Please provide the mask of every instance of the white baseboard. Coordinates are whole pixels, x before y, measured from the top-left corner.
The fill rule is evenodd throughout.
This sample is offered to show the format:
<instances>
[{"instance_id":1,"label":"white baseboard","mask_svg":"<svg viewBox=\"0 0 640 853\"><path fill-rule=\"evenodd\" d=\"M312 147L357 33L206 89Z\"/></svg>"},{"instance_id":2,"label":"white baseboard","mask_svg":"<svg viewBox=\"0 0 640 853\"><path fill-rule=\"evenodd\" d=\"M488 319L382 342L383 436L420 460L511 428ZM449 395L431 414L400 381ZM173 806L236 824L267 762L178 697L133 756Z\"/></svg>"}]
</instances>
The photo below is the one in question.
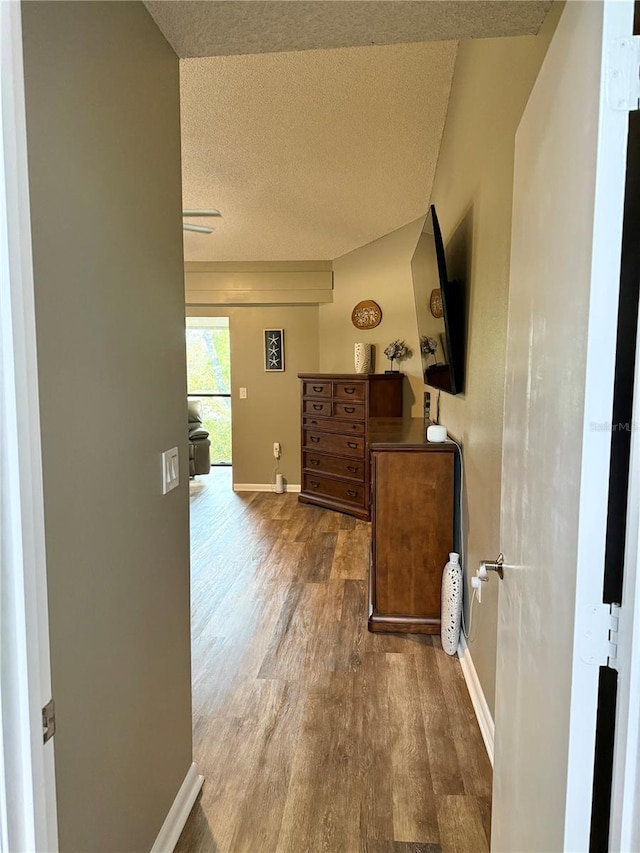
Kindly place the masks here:
<instances>
[{"instance_id":1,"label":"white baseboard","mask_svg":"<svg viewBox=\"0 0 640 853\"><path fill-rule=\"evenodd\" d=\"M198 773L196 764L192 763L170 809L150 852L153 853L173 853L175 847L204 781L204 777Z\"/></svg>"},{"instance_id":2,"label":"white baseboard","mask_svg":"<svg viewBox=\"0 0 640 853\"><path fill-rule=\"evenodd\" d=\"M495 725L474 665L470 652L463 634L461 633L458 648L458 655L465 680L483 739L492 767L494 763L494 751Z\"/></svg>"},{"instance_id":3,"label":"white baseboard","mask_svg":"<svg viewBox=\"0 0 640 853\"><path fill-rule=\"evenodd\" d=\"M233 492L275 492L275 485L271 483L265 484L255 484L233 483ZM285 484L285 491L295 493L301 491L301 486L298 484Z\"/></svg>"}]
</instances>

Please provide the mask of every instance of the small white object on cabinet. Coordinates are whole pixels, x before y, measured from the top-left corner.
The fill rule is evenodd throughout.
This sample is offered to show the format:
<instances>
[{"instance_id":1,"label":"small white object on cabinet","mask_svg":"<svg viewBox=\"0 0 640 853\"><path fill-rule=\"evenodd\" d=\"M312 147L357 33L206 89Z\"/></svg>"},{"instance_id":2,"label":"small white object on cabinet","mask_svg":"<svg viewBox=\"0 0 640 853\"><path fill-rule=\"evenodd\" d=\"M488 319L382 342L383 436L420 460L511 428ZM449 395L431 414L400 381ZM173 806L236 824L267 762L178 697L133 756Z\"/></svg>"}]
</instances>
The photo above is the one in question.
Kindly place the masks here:
<instances>
[{"instance_id":1,"label":"small white object on cabinet","mask_svg":"<svg viewBox=\"0 0 640 853\"><path fill-rule=\"evenodd\" d=\"M441 443L447 440L447 428L441 425L433 424L427 428L427 440L432 443Z\"/></svg>"}]
</instances>

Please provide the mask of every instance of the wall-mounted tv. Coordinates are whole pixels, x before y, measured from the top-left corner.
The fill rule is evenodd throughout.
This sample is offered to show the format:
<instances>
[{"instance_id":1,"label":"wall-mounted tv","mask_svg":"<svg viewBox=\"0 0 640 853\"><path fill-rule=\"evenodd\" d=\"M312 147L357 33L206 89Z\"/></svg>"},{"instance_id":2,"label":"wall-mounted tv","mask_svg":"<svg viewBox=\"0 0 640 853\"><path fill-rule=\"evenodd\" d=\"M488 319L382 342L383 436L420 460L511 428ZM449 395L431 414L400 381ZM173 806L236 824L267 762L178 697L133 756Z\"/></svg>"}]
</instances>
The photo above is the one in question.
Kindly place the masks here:
<instances>
[{"instance_id":1,"label":"wall-mounted tv","mask_svg":"<svg viewBox=\"0 0 640 853\"><path fill-rule=\"evenodd\" d=\"M411 262L419 337L423 354L425 384L453 394L462 393L464 386L466 321L465 314L466 299L464 281L448 281L444 246L435 207L431 204Z\"/></svg>"}]
</instances>

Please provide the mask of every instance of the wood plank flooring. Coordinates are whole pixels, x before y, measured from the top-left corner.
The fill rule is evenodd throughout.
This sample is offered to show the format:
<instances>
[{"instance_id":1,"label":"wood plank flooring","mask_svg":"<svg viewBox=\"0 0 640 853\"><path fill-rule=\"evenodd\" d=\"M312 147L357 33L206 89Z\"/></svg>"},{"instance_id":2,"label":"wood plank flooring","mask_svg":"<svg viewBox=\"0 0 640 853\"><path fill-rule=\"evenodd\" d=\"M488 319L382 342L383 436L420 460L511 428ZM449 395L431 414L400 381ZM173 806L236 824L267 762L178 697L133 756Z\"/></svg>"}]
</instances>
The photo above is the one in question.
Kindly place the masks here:
<instances>
[{"instance_id":1,"label":"wood plank flooring","mask_svg":"<svg viewBox=\"0 0 640 853\"><path fill-rule=\"evenodd\" d=\"M179 853L349 853L478 853L489 850L491 770L457 659L444 655L436 637L369 634L366 627L369 524L341 514L297 503L295 494L232 493L229 469L214 469L212 475L191 482L194 755L206 782L176 848Z\"/></svg>"}]
</instances>

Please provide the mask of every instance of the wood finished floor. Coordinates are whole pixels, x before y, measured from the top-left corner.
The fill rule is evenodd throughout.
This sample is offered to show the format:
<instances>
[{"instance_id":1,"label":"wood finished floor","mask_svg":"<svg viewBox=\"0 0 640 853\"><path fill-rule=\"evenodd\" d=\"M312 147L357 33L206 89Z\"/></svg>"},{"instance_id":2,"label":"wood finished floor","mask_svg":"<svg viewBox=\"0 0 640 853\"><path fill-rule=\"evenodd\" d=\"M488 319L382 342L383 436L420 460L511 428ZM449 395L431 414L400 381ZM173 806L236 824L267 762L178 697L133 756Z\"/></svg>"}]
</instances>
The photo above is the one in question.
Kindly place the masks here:
<instances>
[{"instance_id":1,"label":"wood finished floor","mask_svg":"<svg viewBox=\"0 0 640 853\"><path fill-rule=\"evenodd\" d=\"M194 756L206 782L176 848L177 853L273 853L450 853L478 853L489 850L491 770L457 659L444 655L436 637L368 634L366 594L370 525L344 515L299 504L295 494L232 493L229 470L219 469L191 483Z\"/></svg>"}]
</instances>

